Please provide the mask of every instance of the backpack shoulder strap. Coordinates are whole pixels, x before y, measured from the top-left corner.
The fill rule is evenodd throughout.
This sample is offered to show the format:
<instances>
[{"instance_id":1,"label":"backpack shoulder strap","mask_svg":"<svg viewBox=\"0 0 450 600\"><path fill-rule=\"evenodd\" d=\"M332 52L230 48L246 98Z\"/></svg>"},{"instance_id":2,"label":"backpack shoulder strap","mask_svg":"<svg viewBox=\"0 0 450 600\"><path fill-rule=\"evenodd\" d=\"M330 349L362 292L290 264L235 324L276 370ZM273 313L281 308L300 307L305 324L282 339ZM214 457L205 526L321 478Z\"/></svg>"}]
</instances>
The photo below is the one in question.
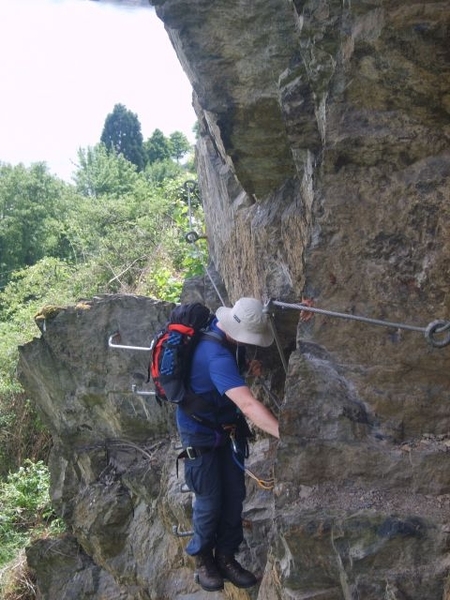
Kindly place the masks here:
<instances>
[{"instance_id":1,"label":"backpack shoulder strap","mask_svg":"<svg viewBox=\"0 0 450 600\"><path fill-rule=\"evenodd\" d=\"M193 419L199 423L214 430L223 431L222 427L212 423L212 422L198 414L211 408L210 403L200 394L196 394L189 389L188 392L180 406L183 411ZM219 333L208 330L206 331L202 331L198 341L207 340L215 342L225 347L229 347L227 342Z\"/></svg>"},{"instance_id":2,"label":"backpack shoulder strap","mask_svg":"<svg viewBox=\"0 0 450 600\"><path fill-rule=\"evenodd\" d=\"M189 390L182 403L178 406L186 414L198 423L211 429L223 432L223 428L219 425L214 424L213 422L199 414L200 413L211 408L211 404L200 394L196 394Z\"/></svg>"},{"instance_id":3,"label":"backpack shoulder strap","mask_svg":"<svg viewBox=\"0 0 450 600\"><path fill-rule=\"evenodd\" d=\"M205 339L219 343L221 345L226 346L227 342L220 334L209 330L202 332L200 339L202 340Z\"/></svg>"}]
</instances>

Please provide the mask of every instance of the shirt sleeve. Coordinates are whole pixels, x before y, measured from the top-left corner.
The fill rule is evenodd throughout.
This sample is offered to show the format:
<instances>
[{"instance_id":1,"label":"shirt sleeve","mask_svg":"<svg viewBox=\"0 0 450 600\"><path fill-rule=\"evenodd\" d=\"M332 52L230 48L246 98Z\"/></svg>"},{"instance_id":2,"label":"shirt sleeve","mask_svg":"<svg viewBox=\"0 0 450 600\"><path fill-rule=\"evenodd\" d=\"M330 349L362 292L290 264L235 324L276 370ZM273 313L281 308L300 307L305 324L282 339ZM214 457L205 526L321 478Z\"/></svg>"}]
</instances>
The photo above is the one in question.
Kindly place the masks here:
<instances>
[{"instance_id":1,"label":"shirt sleeve","mask_svg":"<svg viewBox=\"0 0 450 600\"><path fill-rule=\"evenodd\" d=\"M209 370L211 380L218 391L221 395L225 394L228 390L246 385L245 379L240 374L234 357L228 352L223 352L212 358L209 362Z\"/></svg>"}]
</instances>

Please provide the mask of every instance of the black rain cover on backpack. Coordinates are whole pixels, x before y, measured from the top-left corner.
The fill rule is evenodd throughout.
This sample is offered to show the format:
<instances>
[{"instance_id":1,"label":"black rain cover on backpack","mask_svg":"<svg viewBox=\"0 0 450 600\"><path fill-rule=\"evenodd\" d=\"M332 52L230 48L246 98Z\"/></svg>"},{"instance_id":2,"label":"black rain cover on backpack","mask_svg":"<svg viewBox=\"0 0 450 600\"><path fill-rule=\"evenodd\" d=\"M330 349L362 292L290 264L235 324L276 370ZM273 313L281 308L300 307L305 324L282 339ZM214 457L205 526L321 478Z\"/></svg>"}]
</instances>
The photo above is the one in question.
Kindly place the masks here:
<instances>
[{"instance_id":1,"label":"black rain cover on backpack","mask_svg":"<svg viewBox=\"0 0 450 600\"><path fill-rule=\"evenodd\" d=\"M189 304L182 304L173 309L165 326L153 339L151 344L152 354L149 369L149 377L154 383L157 401L167 401L179 404L184 400L187 393L187 379L189 375L192 356L194 348L204 330L209 324L214 316L209 309L200 303L193 303Z\"/></svg>"}]
</instances>

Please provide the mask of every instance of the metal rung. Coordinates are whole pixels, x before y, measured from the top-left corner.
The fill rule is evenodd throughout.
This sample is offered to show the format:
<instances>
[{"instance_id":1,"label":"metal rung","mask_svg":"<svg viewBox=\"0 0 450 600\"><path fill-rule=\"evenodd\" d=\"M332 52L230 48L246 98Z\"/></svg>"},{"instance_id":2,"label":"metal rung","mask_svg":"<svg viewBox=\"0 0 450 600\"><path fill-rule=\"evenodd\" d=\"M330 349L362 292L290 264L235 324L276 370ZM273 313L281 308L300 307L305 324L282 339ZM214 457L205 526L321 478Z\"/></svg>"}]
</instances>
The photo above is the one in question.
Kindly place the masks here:
<instances>
[{"instance_id":1,"label":"metal rung","mask_svg":"<svg viewBox=\"0 0 450 600\"><path fill-rule=\"evenodd\" d=\"M136 384L133 384L131 388L132 392L133 393L137 395L144 396L154 396L156 395L155 391L152 391L138 390Z\"/></svg>"},{"instance_id":2,"label":"metal rung","mask_svg":"<svg viewBox=\"0 0 450 600\"><path fill-rule=\"evenodd\" d=\"M108 347L113 348L131 350L140 351L144 351L148 352L152 350L152 347L145 347L137 346L125 345L117 344L113 343L113 339L121 335L120 334L119 332L116 332L110 336L108 342Z\"/></svg>"},{"instance_id":3,"label":"metal rung","mask_svg":"<svg viewBox=\"0 0 450 600\"><path fill-rule=\"evenodd\" d=\"M179 525L174 525L172 528L173 533L178 537L189 537L193 535L195 533L192 531L182 531L180 530Z\"/></svg>"}]
</instances>

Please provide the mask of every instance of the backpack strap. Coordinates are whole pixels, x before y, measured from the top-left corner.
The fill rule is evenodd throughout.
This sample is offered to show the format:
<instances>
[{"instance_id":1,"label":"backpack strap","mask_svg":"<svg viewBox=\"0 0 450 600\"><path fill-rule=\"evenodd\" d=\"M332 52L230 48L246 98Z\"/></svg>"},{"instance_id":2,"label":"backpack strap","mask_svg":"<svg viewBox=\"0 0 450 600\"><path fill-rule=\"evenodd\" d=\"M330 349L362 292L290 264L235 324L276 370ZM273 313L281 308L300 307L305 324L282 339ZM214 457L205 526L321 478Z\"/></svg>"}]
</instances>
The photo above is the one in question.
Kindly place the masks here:
<instances>
[{"instance_id":1,"label":"backpack strap","mask_svg":"<svg viewBox=\"0 0 450 600\"><path fill-rule=\"evenodd\" d=\"M223 338L220 334L210 330L206 330L208 331L203 331L201 335L200 340L206 339L210 341L214 341L225 347L229 346L229 344L226 339Z\"/></svg>"},{"instance_id":2,"label":"backpack strap","mask_svg":"<svg viewBox=\"0 0 450 600\"><path fill-rule=\"evenodd\" d=\"M209 402L201 395L190 392L179 406L183 411L187 415L200 424L223 434L223 429L221 426L214 423L210 420L200 415L201 412L210 408L211 406Z\"/></svg>"},{"instance_id":3,"label":"backpack strap","mask_svg":"<svg viewBox=\"0 0 450 600\"><path fill-rule=\"evenodd\" d=\"M203 417L198 413L211 408L211 404L201 395L195 393L190 390L181 403L180 407L187 415L200 424L223 434L223 429L222 427ZM204 340L213 341L229 349L229 343L218 333L211 331L203 331L199 341Z\"/></svg>"},{"instance_id":4,"label":"backpack strap","mask_svg":"<svg viewBox=\"0 0 450 600\"><path fill-rule=\"evenodd\" d=\"M202 332L201 339L208 339L211 341L215 341L220 344L224 347L228 349L231 353L235 355L236 362L241 375L246 369L246 359L245 355L246 353L244 345L236 346L223 337L219 334L213 331L207 330L209 331Z\"/></svg>"}]
</instances>

